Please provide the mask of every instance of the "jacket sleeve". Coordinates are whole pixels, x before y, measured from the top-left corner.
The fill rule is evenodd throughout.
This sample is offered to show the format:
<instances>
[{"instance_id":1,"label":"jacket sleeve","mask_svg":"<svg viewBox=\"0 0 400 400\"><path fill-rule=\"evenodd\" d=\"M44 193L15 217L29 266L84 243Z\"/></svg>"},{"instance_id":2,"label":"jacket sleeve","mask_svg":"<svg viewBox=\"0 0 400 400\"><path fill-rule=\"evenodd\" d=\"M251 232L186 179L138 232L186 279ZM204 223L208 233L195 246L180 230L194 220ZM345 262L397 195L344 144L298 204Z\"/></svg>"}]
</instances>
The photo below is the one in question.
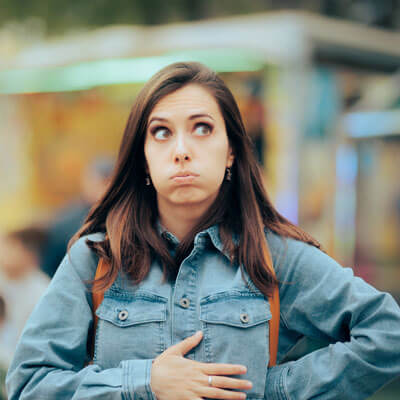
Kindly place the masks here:
<instances>
[{"instance_id":1,"label":"jacket sleeve","mask_svg":"<svg viewBox=\"0 0 400 400\"><path fill-rule=\"evenodd\" d=\"M48 288L30 316L19 341L14 357L7 374L6 383L9 400L38 399L55 399L59 400L70 399L124 399L129 400L135 398L154 400L155 396L150 387L150 381L152 360L123 360L118 367L102 370L97 364L85 365L88 360L87 341L93 322L91 293L85 284L85 280L93 279L97 263L97 258L85 243L85 238L81 238L73 246L62 262Z\"/></svg>"},{"instance_id":2,"label":"jacket sleeve","mask_svg":"<svg viewBox=\"0 0 400 400\"><path fill-rule=\"evenodd\" d=\"M291 239L286 239L286 247L274 261L277 265L277 273L280 284L281 318L278 354L278 363L300 338L305 336L330 343L328 346L310 353L295 361L286 362L269 369L267 373L265 397L269 400L310 399L326 400L331 399L365 399L400 374L400 309L390 294L378 291L360 278L354 276L352 269L343 267L327 255L313 246Z\"/></svg>"}]
</instances>

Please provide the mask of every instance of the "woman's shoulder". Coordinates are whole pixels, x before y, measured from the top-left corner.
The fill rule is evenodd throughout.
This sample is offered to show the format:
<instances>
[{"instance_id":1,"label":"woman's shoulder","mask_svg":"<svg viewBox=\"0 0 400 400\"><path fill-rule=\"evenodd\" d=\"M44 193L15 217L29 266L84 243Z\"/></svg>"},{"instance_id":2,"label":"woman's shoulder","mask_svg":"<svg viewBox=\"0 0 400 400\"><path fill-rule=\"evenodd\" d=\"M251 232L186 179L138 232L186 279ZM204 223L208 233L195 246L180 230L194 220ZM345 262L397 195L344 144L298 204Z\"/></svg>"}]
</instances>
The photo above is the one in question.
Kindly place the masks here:
<instances>
[{"instance_id":1,"label":"woman's shoulder","mask_svg":"<svg viewBox=\"0 0 400 400\"><path fill-rule=\"evenodd\" d=\"M291 255L295 255L301 253L305 251L309 251L314 252L314 250L321 253L321 250L314 246L301 240L279 234L273 231L269 228L264 228L265 234L269 248L273 257L278 257L284 253Z\"/></svg>"},{"instance_id":2,"label":"woman's shoulder","mask_svg":"<svg viewBox=\"0 0 400 400\"><path fill-rule=\"evenodd\" d=\"M284 236L265 228L266 239L270 250L274 266L277 272L279 271L282 274L294 274L306 272L320 271L325 269L341 267L336 261L319 248L302 240Z\"/></svg>"},{"instance_id":3,"label":"woman's shoulder","mask_svg":"<svg viewBox=\"0 0 400 400\"><path fill-rule=\"evenodd\" d=\"M73 257L92 257L94 252L89 245L90 242L100 242L104 240L105 234L101 232L97 232L85 235L84 235L77 239L72 245L69 250L69 254Z\"/></svg>"},{"instance_id":4,"label":"woman's shoulder","mask_svg":"<svg viewBox=\"0 0 400 400\"><path fill-rule=\"evenodd\" d=\"M60 268L66 267L74 269L83 280L92 279L98 264L98 256L94 250L89 245L90 242L100 242L104 240L105 234L101 232L96 232L81 237L75 241L67 252L60 266Z\"/></svg>"}]
</instances>

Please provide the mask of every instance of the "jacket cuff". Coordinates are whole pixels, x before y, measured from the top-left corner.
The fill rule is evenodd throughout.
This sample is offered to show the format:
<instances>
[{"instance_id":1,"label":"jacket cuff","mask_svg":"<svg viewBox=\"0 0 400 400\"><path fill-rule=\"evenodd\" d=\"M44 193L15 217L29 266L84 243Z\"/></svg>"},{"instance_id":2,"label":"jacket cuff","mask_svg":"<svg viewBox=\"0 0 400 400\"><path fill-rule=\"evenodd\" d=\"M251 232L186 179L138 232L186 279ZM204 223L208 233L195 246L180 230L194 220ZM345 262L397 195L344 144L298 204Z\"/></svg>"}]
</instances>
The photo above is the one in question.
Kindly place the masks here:
<instances>
[{"instance_id":1,"label":"jacket cuff","mask_svg":"<svg viewBox=\"0 0 400 400\"><path fill-rule=\"evenodd\" d=\"M269 400L288 400L290 399L286 389L286 378L289 368L290 362L284 364L272 367L268 369L266 380L265 394L265 398Z\"/></svg>"},{"instance_id":2,"label":"jacket cuff","mask_svg":"<svg viewBox=\"0 0 400 400\"><path fill-rule=\"evenodd\" d=\"M126 400L157 400L155 395L150 386L151 376L152 359L146 359L144 360L126 360L121 362L123 371L122 385L122 389L125 396Z\"/></svg>"}]
</instances>

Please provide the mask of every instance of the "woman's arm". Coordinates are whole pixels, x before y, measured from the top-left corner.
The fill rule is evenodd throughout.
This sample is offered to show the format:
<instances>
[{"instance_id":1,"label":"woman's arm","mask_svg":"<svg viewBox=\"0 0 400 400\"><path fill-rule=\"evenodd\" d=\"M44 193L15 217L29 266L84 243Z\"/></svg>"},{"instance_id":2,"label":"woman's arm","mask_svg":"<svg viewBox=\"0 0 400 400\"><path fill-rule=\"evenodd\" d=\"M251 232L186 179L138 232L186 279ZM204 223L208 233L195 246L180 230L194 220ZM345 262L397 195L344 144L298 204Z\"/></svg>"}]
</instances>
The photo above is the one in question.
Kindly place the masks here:
<instances>
[{"instance_id":1,"label":"woman's arm","mask_svg":"<svg viewBox=\"0 0 400 400\"><path fill-rule=\"evenodd\" d=\"M358 277L354 277L352 269L342 267L330 257L316 248L302 242L288 239L286 255L279 257L278 264L278 278L280 282L281 316L281 325L278 362L298 339L304 336L331 342L327 347L313 352L295 361L285 363L269 369L266 382L266 398L270 400L299 399L349 399L354 400L367 398L386 383L400 374L400 309L390 294L380 292Z\"/></svg>"},{"instance_id":2,"label":"woman's arm","mask_svg":"<svg viewBox=\"0 0 400 400\"><path fill-rule=\"evenodd\" d=\"M84 366L88 358L87 346L88 334L93 323L91 293L84 284L84 280L93 279L97 263L97 258L86 245L85 239L81 238L71 249L70 254L65 257L57 271L47 290L35 308L25 327L7 375L6 382L9 400L38 399L133 399L137 395L144 399L156 399L150 388L150 377L152 360L123 360L118 367L104 370L97 365Z\"/></svg>"}]
</instances>

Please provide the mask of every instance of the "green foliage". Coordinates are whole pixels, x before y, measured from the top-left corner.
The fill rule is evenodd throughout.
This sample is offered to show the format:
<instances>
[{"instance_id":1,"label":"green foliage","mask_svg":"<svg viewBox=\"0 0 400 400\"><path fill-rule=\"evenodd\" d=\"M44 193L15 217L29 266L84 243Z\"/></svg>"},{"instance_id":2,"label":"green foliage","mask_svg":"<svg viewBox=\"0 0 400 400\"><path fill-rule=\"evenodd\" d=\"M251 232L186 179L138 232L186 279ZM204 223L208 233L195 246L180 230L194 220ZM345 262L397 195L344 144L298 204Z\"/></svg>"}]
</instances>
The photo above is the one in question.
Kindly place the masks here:
<instances>
[{"instance_id":1,"label":"green foliage","mask_svg":"<svg viewBox=\"0 0 400 400\"><path fill-rule=\"evenodd\" d=\"M218 1L208 0L118 0L88 0L84 1L80 0L1 0L0 27L7 21L23 21L31 17L41 17L45 22L47 33L52 34L60 33L77 28L91 28L113 24L140 24L148 25L193 20L266 10L269 2L265 0L222 0Z\"/></svg>"}]
</instances>

